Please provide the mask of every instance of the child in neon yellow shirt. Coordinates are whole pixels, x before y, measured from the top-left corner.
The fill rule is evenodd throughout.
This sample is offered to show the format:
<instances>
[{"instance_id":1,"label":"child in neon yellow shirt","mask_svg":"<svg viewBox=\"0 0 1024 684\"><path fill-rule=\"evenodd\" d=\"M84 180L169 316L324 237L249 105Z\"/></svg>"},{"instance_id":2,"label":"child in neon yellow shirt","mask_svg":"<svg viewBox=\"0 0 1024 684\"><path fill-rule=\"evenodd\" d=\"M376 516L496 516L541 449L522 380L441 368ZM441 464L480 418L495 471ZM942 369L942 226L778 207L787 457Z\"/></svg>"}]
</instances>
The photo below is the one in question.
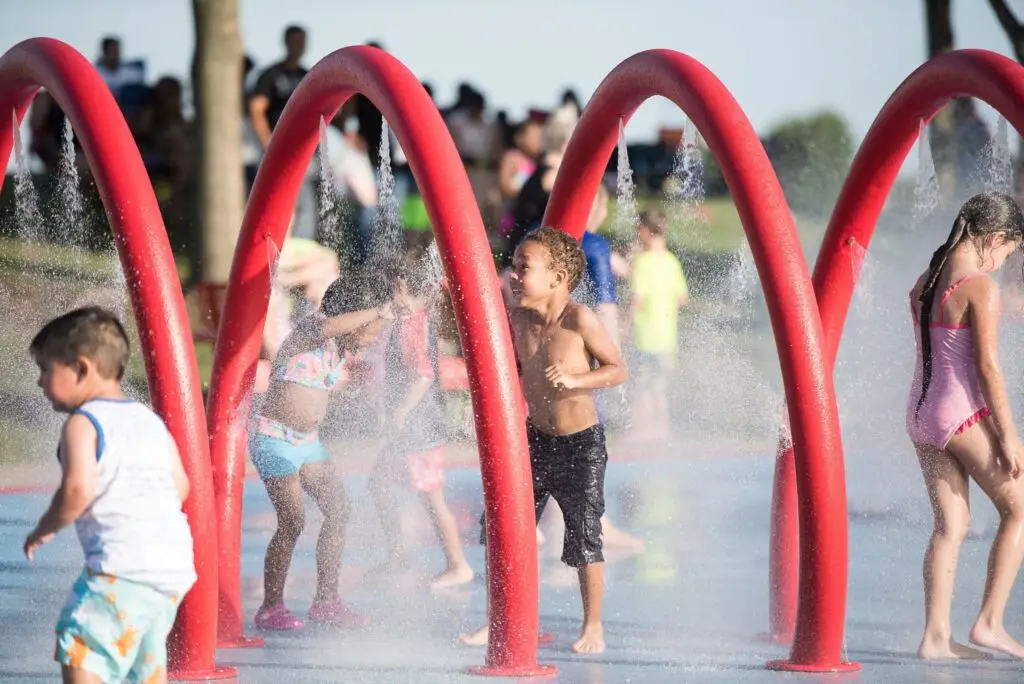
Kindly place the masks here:
<instances>
[{"instance_id":1,"label":"child in neon yellow shirt","mask_svg":"<svg viewBox=\"0 0 1024 684\"><path fill-rule=\"evenodd\" d=\"M668 382L673 377L678 349L678 311L688 304L688 287L680 262L667 248L666 234L668 221L662 211L652 210L642 214L637 234L644 250L634 258L631 273L632 309L634 344L640 356L637 397L635 415L650 417L650 429L658 436L667 436L669 431Z\"/></svg>"}]
</instances>

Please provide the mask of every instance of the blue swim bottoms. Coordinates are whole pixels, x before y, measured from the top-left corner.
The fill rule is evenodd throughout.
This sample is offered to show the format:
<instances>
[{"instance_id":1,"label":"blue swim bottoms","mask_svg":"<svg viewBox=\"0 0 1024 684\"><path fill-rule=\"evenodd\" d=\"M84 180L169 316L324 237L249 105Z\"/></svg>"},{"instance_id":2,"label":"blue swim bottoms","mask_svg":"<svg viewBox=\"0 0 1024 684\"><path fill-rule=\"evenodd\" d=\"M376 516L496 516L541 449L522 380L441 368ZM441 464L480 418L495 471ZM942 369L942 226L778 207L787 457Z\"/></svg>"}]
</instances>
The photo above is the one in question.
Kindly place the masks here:
<instances>
[{"instance_id":1,"label":"blue swim bottoms","mask_svg":"<svg viewBox=\"0 0 1024 684\"><path fill-rule=\"evenodd\" d=\"M301 467L305 464L329 460L331 456L318 438L299 444L263 434L251 434L248 442L250 457L261 479L294 476L298 475Z\"/></svg>"},{"instance_id":2,"label":"blue swim bottoms","mask_svg":"<svg viewBox=\"0 0 1024 684\"><path fill-rule=\"evenodd\" d=\"M104 682L126 681L133 682L157 681L166 676L167 659L166 640L176 618L180 598L167 595L148 585L84 570L73 585L70 595L57 623L55 660L65 666L90 672Z\"/></svg>"}]
</instances>

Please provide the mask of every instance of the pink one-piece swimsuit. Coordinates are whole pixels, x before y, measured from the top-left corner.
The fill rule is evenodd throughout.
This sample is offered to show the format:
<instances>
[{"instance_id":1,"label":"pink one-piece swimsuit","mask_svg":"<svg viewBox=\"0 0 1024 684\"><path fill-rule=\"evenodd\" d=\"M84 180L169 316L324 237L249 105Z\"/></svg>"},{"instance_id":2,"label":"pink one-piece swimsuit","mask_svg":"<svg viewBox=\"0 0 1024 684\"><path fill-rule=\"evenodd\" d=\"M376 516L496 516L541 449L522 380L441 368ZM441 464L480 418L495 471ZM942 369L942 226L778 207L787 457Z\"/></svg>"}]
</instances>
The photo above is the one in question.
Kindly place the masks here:
<instances>
[{"instance_id":1,"label":"pink one-piece swimsuit","mask_svg":"<svg viewBox=\"0 0 1024 684\"><path fill-rule=\"evenodd\" d=\"M920 327L913 304L913 294L911 294L911 310L917 345L917 358L913 380L907 403L906 429L913 442L944 449L952 437L990 415L976 371L973 333L970 326L945 323L942 314L945 302L961 284L977 274L969 274L955 282L943 292L938 309L938 321L930 324L932 371L929 389L918 411L923 375Z\"/></svg>"}]
</instances>

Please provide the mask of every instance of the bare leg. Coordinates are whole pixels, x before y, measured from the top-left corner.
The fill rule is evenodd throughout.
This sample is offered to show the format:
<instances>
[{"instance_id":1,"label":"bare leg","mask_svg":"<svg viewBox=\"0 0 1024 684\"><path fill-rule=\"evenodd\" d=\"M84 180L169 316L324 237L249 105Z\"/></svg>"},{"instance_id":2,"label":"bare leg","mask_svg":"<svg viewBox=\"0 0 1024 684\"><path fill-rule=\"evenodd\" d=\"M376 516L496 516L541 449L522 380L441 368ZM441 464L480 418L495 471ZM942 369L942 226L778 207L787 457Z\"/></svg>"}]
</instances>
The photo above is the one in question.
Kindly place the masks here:
<instances>
[{"instance_id":1,"label":"bare leg","mask_svg":"<svg viewBox=\"0 0 1024 684\"><path fill-rule=\"evenodd\" d=\"M473 633L466 634L464 633L459 635L459 640L462 644L470 646L485 646L488 644L489 634L489 626L487 624Z\"/></svg>"},{"instance_id":2,"label":"bare leg","mask_svg":"<svg viewBox=\"0 0 1024 684\"><path fill-rule=\"evenodd\" d=\"M70 667L66 665L62 665L62 680L63 684L103 684L102 679L96 675L79 668ZM161 681L166 682L166 677Z\"/></svg>"},{"instance_id":3,"label":"bare leg","mask_svg":"<svg viewBox=\"0 0 1024 684\"><path fill-rule=\"evenodd\" d=\"M317 588L314 600L318 602L332 601L338 597L338 581L344 538L344 529L348 519L350 506L346 495L332 462L327 461L304 464L300 472L302 486L316 503L324 517L318 538L316 551L317 573Z\"/></svg>"},{"instance_id":4,"label":"bare leg","mask_svg":"<svg viewBox=\"0 0 1024 684\"><path fill-rule=\"evenodd\" d=\"M915 445L934 515L934 526L924 558L923 569L925 601L925 631L918 650L919 657L929 659L980 658L987 654L954 642L951 629L951 607L958 554L970 524L969 493L967 476L961 463L948 453L926 445Z\"/></svg>"},{"instance_id":5,"label":"bare leg","mask_svg":"<svg viewBox=\"0 0 1024 684\"><path fill-rule=\"evenodd\" d=\"M1024 659L1024 647L1008 634L1003 623L1005 608L1024 555L1024 483L1010 477L997 457L1000 453L994 425L990 417L951 439L948 447L991 500L1000 515L1000 524L990 552L987 577L981 609L970 634L971 643L996 650L1016 658Z\"/></svg>"},{"instance_id":6,"label":"bare leg","mask_svg":"<svg viewBox=\"0 0 1024 684\"><path fill-rule=\"evenodd\" d=\"M618 548L637 553L641 553L645 550L645 545L644 541L620 529L613 526L606 515L601 517L603 543L605 548L609 549Z\"/></svg>"},{"instance_id":7,"label":"bare leg","mask_svg":"<svg viewBox=\"0 0 1024 684\"><path fill-rule=\"evenodd\" d=\"M467 561L459 535L458 525L445 500L443 490L440 489L423 493L423 499L427 507L447 561L446 570L435 578L431 584L431 589L440 589L468 583L473 579L474 573Z\"/></svg>"},{"instance_id":8,"label":"bare leg","mask_svg":"<svg viewBox=\"0 0 1024 684\"><path fill-rule=\"evenodd\" d=\"M264 597L262 608L270 608L283 603L284 588L295 546L304 526L304 502L298 476L265 479L266 488L277 515L277 528L269 544L266 552L264 572Z\"/></svg>"},{"instance_id":9,"label":"bare leg","mask_svg":"<svg viewBox=\"0 0 1024 684\"><path fill-rule=\"evenodd\" d=\"M374 503L381 525L386 551L386 560L376 572L400 572L408 569L409 563L404 551L397 505L393 495L392 474L384 462L389 456L383 453L375 464L369 480L368 488Z\"/></svg>"},{"instance_id":10,"label":"bare leg","mask_svg":"<svg viewBox=\"0 0 1024 684\"><path fill-rule=\"evenodd\" d=\"M594 563L580 567L578 570L583 608L583 623L580 638L573 644L572 648L576 653L592 654L603 653L605 646L601 616L604 588L604 563Z\"/></svg>"}]
</instances>

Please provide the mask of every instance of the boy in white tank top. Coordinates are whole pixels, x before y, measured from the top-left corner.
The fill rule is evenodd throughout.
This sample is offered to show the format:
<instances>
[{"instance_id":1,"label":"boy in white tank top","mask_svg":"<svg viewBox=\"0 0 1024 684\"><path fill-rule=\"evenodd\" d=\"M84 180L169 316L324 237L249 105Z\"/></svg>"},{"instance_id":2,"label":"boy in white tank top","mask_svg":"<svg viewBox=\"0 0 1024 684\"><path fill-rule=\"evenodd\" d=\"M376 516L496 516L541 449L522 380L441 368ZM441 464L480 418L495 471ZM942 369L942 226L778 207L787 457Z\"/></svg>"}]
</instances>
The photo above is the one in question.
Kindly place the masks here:
<instances>
[{"instance_id":1,"label":"boy in white tank top","mask_svg":"<svg viewBox=\"0 0 1024 684\"><path fill-rule=\"evenodd\" d=\"M85 556L85 568L75 583L56 626L57 640L55 659L62 664L63 682L166 681L166 641L181 599L196 580L191 532L181 506L190 488L176 445L162 420L147 407L124 396L120 385L129 356L128 339L116 316L96 306L68 312L44 326L31 343L30 351L40 370L39 385L56 410L67 415L58 450L63 479L50 505L24 543L24 552L30 561L38 547L51 540L58 531L74 522Z\"/></svg>"}]
</instances>

